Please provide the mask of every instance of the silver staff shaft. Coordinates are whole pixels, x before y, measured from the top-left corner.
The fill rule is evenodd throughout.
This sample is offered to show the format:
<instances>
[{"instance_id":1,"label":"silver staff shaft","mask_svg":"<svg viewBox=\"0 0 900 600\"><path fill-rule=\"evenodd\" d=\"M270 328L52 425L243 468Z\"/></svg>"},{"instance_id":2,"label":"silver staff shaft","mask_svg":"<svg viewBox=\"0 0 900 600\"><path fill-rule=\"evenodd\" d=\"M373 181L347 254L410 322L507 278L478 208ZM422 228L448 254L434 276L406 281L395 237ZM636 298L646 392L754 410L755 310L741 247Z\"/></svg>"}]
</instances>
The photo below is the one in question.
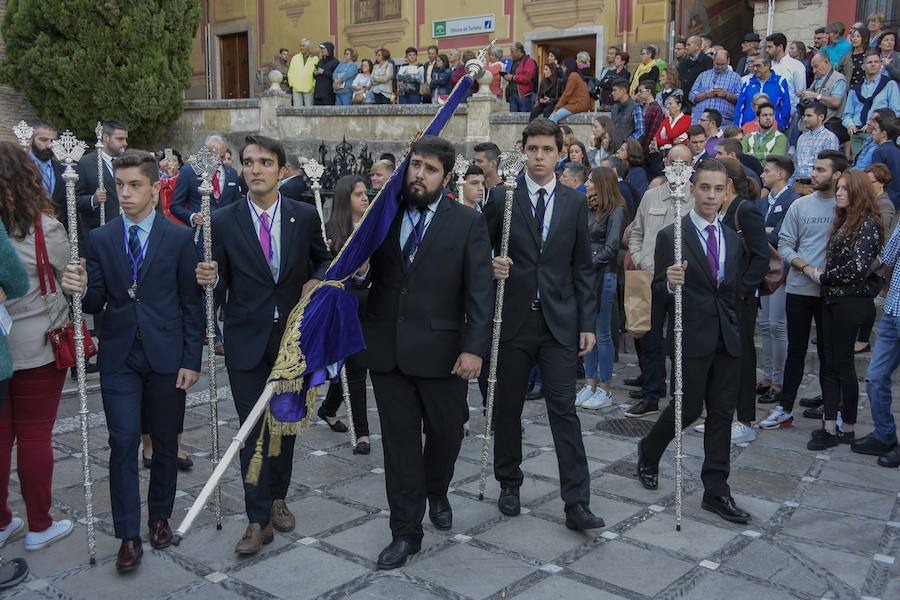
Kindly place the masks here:
<instances>
[{"instance_id":1,"label":"silver staff shaft","mask_svg":"<svg viewBox=\"0 0 900 600\"><path fill-rule=\"evenodd\" d=\"M491 438L491 428L497 380L496 376L505 289L505 279L499 279L496 283L496 297L489 364L486 404L486 416L479 484L479 500L483 500L486 483L488 456ZM513 198L516 185L515 174L507 174L505 183L506 189L499 257L505 258L508 256L508 251L512 213Z\"/></svg>"},{"instance_id":2,"label":"silver staff shaft","mask_svg":"<svg viewBox=\"0 0 900 600\"><path fill-rule=\"evenodd\" d=\"M255 405L216 466L211 476L204 486L175 532L173 543L179 545L183 537L188 531L213 493L218 487L220 481L225 474L230 464L235 458L265 411L267 405L273 394L272 384L267 384Z\"/></svg>"},{"instance_id":3,"label":"silver staff shaft","mask_svg":"<svg viewBox=\"0 0 900 600\"><path fill-rule=\"evenodd\" d=\"M85 503L85 515L89 561L92 565L96 563L96 542L93 517L92 488L89 435L89 416L85 377L86 377L84 347L82 303L82 293L77 293L72 296L72 301L77 379L79 399L79 417L81 433L83 480ZM68 159L62 176L66 187L66 194L68 222L74 226L69 226L70 264L80 265L78 229L75 225L77 218L75 187L78 175L73 166L74 161Z\"/></svg>"},{"instance_id":4,"label":"silver staff shaft","mask_svg":"<svg viewBox=\"0 0 900 600\"><path fill-rule=\"evenodd\" d=\"M207 350L208 362L207 366L210 406L210 426L212 447L211 454L211 461L215 469L219 462L218 392L217 385L217 373L215 349L215 327L214 284L204 285L205 297ZM204 173L202 179L200 187L201 197L201 211L203 219L203 245L204 261L209 262L213 260L212 253L212 238L210 196L212 185L208 173ZM221 486L216 486L213 501L213 505L217 529L222 530Z\"/></svg>"},{"instance_id":5,"label":"silver staff shaft","mask_svg":"<svg viewBox=\"0 0 900 600\"><path fill-rule=\"evenodd\" d=\"M104 176L104 161L102 155L104 147L102 140L102 124L98 121L95 131L97 140L95 146L97 159L98 181L97 191L105 191ZM99 209L100 210L99 217L101 226L105 225L106 221L106 207L105 202L100 204Z\"/></svg>"}]
</instances>

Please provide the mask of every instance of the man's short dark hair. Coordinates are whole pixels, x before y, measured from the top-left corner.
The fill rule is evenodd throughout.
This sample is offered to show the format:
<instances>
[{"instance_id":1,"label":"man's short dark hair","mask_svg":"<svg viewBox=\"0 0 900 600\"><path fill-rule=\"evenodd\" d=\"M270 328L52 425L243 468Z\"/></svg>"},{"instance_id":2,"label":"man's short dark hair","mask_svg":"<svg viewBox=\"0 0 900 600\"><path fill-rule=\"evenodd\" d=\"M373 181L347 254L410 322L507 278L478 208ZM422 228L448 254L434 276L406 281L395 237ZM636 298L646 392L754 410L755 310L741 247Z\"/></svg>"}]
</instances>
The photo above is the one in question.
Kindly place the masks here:
<instances>
[{"instance_id":1,"label":"man's short dark hair","mask_svg":"<svg viewBox=\"0 0 900 600\"><path fill-rule=\"evenodd\" d=\"M555 138L557 150L562 151L564 137L563 132L555 122L543 117L539 117L531 121L522 131L522 149L526 148L529 137L542 136L550 136Z\"/></svg>"},{"instance_id":2,"label":"man's short dark hair","mask_svg":"<svg viewBox=\"0 0 900 600\"><path fill-rule=\"evenodd\" d=\"M687 41L687 38L679 38L676 42L676 44L679 44L686 45Z\"/></svg>"},{"instance_id":3,"label":"man's short dark hair","mask_svg":"<svg viewBox=\"0 0 900 600\"><path fill-rule=\"evenodd\" d=\"M628 164L617 156L615 155L610 155L604 159L607 163L616 173L618 177L624 178L628 171Z\"/></svg>"},{"instance_id":4,"label":"man's short dark hair","mask_svg":"<svg viewBox=\"0 0 900 600\"><path fill-rule=\"evenodd\" d=\"M246 148L251 145L255 145L263 149L276 155L277 159L278 168L284 167L286 163L286 153L283 146L279 141L269 137L258 135L245 136L244 144L240 150L239 157L242 164Z\"/></svg>"},{"instance_id":5,"label":"man's short dark hair","mask_svg":"<svg viewBox=\"0 0 900 600\"><path fill-rule=\"evenodd\" d=\"M733 154L738 157L743 153L743 150L741 142L735 138L728 138L720 141L718 147L723 149L727 154Z\"/></svg>"},{"instance_id":6,"label":"man's short dark hair","mask_svg":"<svg viewBox=\"0 0 900 600\"><path fill-rule=\"evenodd\" d=\"M766 37L766 42L772 42L776 46L780 46L785 50L787 46L787 40L786 36L782 33L774 33Z\"/></svg>"},{"instance_id":7,"label":"man's short dark hair","mask_svg":"<svg viewBox=\"0 0 900 600\"><path fill-rule=\"evenodd\" d=\"M440 50L439 49L436 45L429 45L427 48L427 50L435 50L436 52Z\"/></svg>"},{"instance_id":8,"label":"man's short dark hair","mask_svg":"<svg viewBox=\"0 0 900 600\"><path fill-rule=\"evenodd\" d=\"M283 52L289 52L291 51L287 48L280 48L279 50L279 54Z\"/></svg>"},{"instance_id":9,"label":"man's short dark hair","mask_svg":"<svg viewBox=\"0 0 900 600\"><path fill-rule=\"evenodd\" d=\"M416 48L414 47L407 47L404 54L414 53L418 54L418 52Z\"/></svg>"},{"instance_id":10,"label":"man's short dark hair","mask_svg":"<svg viewBox=\"0 0 900 600\"><path fill-rule=\"evenodd\" d=\"M578 180L581 185L587 180L588 174L588 170L586 166L579 162L571 162L571 161L565 164L564 171L567 172L571 176Z\"/></svg>"},{"instance_id":11,"label":"man's short dark hair","mask_svg":"<svg viewBox=\"0 0 900 600\"><path fill-rule=\"evenodd\" d=\"M476 153L484 153L487 159L491 161L495 161L499 164L499 158L501 151L499 147L495 143L489 142L482 142L474 146L473 151Z\"/></svg>"},{"instance_id":12,"label":"man's short dark hair","mask_svg":"<svg viewBox=\"0 0 900 600\"><path fill-rule=\"evenodd\" d=\"M822 160L829 160L833 171L845 172L849 167L849 162L844 153L836 150L823 150L818 154L817 159Z\"/></svg>"},{"instance_id":13,"label":"man's short dark hair","mask_svg":"<svg viewBox=\"0 0 900 600\"><path fill-rule=\"evenodd\" d=\"M804 106L803 111L805 115L806 111L811 109L814 110L817 115L824 117L826 117L828 111L826 106L819 100L814 100L811 105Z\"/></svg>"},{"instance_id":14,"label":"man's short dark hair","mask_svg":"<svg viewBox=\"0 0 900 600\"><path fill-rule=\"evenodd\" d=\"M835 33L839 35L839 36L843 36L845 32L845 27L843 23L839 21L835 21L826 26L826 31L830 33Z\"/></svg>"},{"instance_id":15,"label":"man's short dark hair","mask_svg":"<svg viewBox=\"0 0 900 600\"><path fill-rule=\"evenodd\" d=\"M466 179L470 176L474 176L478 175L483 176L485 175L483 169L475 164L469 166L464 176Z\"/></svg>"},{"instance_id":16,"label":"man's short dark hair","mask_svg":"<svg viewBox=\"0 0 900 600\"><path fill-rule=\"evenodd\" d=\"M629 81L625 79L617 79L612 82L612 88L618 88L623 90L628 91L630 86Z\"/></svg>"},{"instance_id":17,"label":"man's short dark hair","mask_svg":"<svg viewBox=\"0 0 900 600\"><path fill-rule=\"evenodd\" d=\"M656 82L650 79L642 79L638 85L638 89L644 89L652 93L655 93L656 87Z\"/></svg>"},{"instance_id":18,"label":"man's short dark hair","mask_svg":"<svg viewBox=\"0 0 900 600\"><path fill-rule=\"evenodd\" d=\"M717 128L721 127L722 121L722 116L721 112L716 109L708 108L703 111L703 112L708 115L709 119L714 122Z\"/></svg>"},{"instance_id":19,"label":"man's short dark hair","mask_svg":"<svg viewBox=\"0 0 900 600\"><path fill-rule=\"evenodd\" d=\"M816 29L815 28L814 34L816 34L818 35L826 33L826 28L824 27L820 27Z\"/></svg>"},{"instance_id":20,"label":"man's short dark hair","mask_svg":"<svg viewBox=\"0 0 900 600\"><path fill-rule=\"evenodd\" d=\"M795 169L793 161L789 156L779 155L774 155L770 154L763 159L766 163L774 165L786 173L786 179L789 179L794 173Z\"/></svg>"},{"instance_id":21,"label":"man's short dark hair","mask_svg":"<svg viewBox=\"0 0 900 600\"><path fill-rule=\"evenodd\" d=\"M35 132L40 129L46 129L54 132L58 132L58 130L54 124L48 120L40 118L36 118L28 120L28 125L33 128Z\"/></svg>"},{"instance_id":22,"label":"man's short dark hair","mask_svg":"<svg viewBox=\"0 0 900 600\"><path fill-rule=\"evenodd\" d=\"M424 157L434 157L438 159L444 168L443 176L445 177L453 171L456 159L456 154L454 146L448 141L437 136L423 136L416 141L411 147L410 156L414 153Z\"/></svg>"},{"instance_id":23,"label":"man's short dark hair","mask_svg":"<svg viewBox=\"0 0 900 600\"><path fill-rule=\"evenodd\" d=\"M525 49L524 45L520 42L516 42L513 44L513 48L523 53L525 53Z\"/></svg>"},{"instance_id":24,"label":"man's short dark hair","mask_svg":"<svg viewBox=\"0 0 900 600\"><path fill-rule=\"evenodd\" d=\"M721 173L727 176L727 171L725 165L718 160L711 158L706 158L698 163L695 167L694 174L694 181L696 181L701 172L708 172Z\"/></svg>"},{"instance_id":25,"label":"man's short dark hair","mask_svg":"<svg viewBox=\"0 0 900 600\"><path fill-rule=\"evenodd\" d=\"M151 153L140 150L128 150L113 162L113 170L115 172L121 169L132 168L139 168L141 174L147 177L151 184L156 183L159 179L159 167L155 156Z\"/></svg>"},{"instance_id":26,"label":"man's short dark hair","mask_svg":"<svg viewBox=\"0 0 900 600\"><path fill-rule=\"evenodd\" d=\"M898 122L897 118L887 114L879 113L873 116L874 123L875 121L881 130L887 135L887 139L893 142L900 134L900 122Z\"/></svg>"},{"instance_id":27,"label":"man's short dark hair","mask_svg":"<svg viewBox=\"0 0 900 600\"><path fill-rule=\"evenodd\" d=\"M706 136L706 131L702 126L698 124L694 124L688 129L687 133L689 138L698 135L702 135Z\"/></svg>"},{"instance_id":28,"label":"man's short dark hair","mask_svg":"<svg viewBox=\"0 0 900 600\"><path fill-rule=\"evenodd\" d=\"M875 56L879 58L880 59L881 58L881 54L879 50L875 49L868 49L864 54L864 59L863 57L864 62L869 56Z\"/></svg>"},{"instance_id":29,"label":"man's short dark hair","mask_svg":"<svg viewBox=\"0 0 900 600\"><path fill-rule=\"evenodd\" d=\"M112 120L102 121L102 128L103 134L112 135L116 131L128 131L128 127L120 122Z\"/></svg>"},{"instance_id":30,"label":"man's short dark hair","mask_svg":"<svg viewBox=\"0 0 900 600\"><path fill-rule=\"evenodd\" d=\"M756 113L757 117L758 117L762 109L767 108L771 108L774 113L775 109L774 106L769 102L761 102L757 107Z\"/></svg>"},{"instance_id":31,"label":"man's short dark hair","mask_svg":"<svg viewBox=\"0 0 900 600\"><path fill-rule=\"evenodd\" d=\"M723 139L735 138L743 136L743 132L741 128L732 124L726 126L722 129L723 133Z\"/></svg>"}]
</instances>

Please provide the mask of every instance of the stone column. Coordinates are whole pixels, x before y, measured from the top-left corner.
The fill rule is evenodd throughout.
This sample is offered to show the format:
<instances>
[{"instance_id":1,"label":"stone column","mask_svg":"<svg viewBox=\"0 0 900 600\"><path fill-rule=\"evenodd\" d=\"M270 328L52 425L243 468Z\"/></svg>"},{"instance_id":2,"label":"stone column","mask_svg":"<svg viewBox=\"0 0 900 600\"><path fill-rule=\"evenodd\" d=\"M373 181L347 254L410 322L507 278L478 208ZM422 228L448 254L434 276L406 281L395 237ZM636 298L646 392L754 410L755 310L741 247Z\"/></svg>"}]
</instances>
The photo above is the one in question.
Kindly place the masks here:
<instances>
[{"instance_id":1,"label":"stone column","mask_svg":"<svg viewBox=\"0 0 900 600\"><path fill-rule=\"evenodd\" d=\"M269 73L270 87L259 99L259 112L260 134L266 136L278 139L282 137L278 122L277 109L282 106L290 106L291 102L291 97L280 88L282 77L280 71L274 70Z\"/></svg>"},{"instance_id":2,"label":"stone column","mask_svg":"<svg viewBox=\"0 0 900 600\"><path fill-rule=\"evenodd\" d=\"M490 141L490 115L494 112L500 110L502 105L500 101L491 96L485 96L475 95L468 98L467 103L467 114L466 143L472 145L483 142Z\"/></svg>"}]
</instances>

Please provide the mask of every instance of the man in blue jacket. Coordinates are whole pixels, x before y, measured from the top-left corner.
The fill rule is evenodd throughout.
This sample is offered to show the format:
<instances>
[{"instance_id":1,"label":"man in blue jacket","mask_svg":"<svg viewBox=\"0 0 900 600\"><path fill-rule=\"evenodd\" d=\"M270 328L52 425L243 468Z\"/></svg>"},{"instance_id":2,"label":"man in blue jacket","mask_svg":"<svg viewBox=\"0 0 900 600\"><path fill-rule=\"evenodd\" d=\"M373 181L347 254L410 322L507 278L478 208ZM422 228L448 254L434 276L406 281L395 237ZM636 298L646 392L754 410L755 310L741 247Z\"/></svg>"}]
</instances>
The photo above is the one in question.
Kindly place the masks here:
<instances>
[{"instance_id":1,"label":"man in blue jacket","mask_svg":"<svg viewBox=\"0 0 900 600\"><path fill-rule=\"evenodd\" d=\"M765 52L761 52L752 58L751 70L754 74L743 86L739 95L735 111L734 124L740 126L757 118L752 103L755 94L764 93L769 97L769 101L775 109L775 113L779 131L786 131L789 126L792 109L790 99L790 93L787 81L771 69L771 59Z\"/></svg>"},{"instance_id":2,"label":"man in blue jacket","mask_svg":"<svg viewBox=\"0 0 900 600\"><path fill-rule=\"evenodd\" d=\"M109 431L110 455L110 490L115 536L122 540L116 563L118 572L134 571L142 559L140 483L136 458L141 437L142 404L154 448L148 493L149 535L151 545L158 550L171 544L173 535L169 524L176 492L178 435L184 416L186 392L200 377L204 322L200 291L193 276L198 259L191 231L156 215L154 200L159 193L158 166L153 154L133 150L119 157L114 166L115 185L122 213L91 233L92 250L86 271L81 265L68 265L61 284L67 293L83 292L83 311L93 314L106 307L99 352L102 398Z\"/></svg>"}]
</instances>

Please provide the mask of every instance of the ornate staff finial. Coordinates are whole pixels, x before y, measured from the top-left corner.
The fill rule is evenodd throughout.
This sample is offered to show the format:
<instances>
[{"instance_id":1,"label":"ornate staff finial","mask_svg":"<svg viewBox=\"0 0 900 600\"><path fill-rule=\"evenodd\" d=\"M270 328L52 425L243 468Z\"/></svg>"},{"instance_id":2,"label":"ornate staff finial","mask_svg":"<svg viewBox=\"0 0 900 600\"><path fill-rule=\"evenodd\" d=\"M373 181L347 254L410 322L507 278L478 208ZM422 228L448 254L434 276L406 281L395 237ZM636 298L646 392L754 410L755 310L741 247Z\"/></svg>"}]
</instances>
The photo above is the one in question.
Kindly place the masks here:
<instances>
[{"instance_id":1,"label":"ornate staff finial","mask_svg":"<svg viewBox=\"0 0 900 600\"><path fill-rule=\"evenodd\" d=\"M101 121L97 121L95 129L95 136L97 140L97 146L101 149L103 146L102 140L103 126Z\"/></svg>"},{"instance_id":2,"label":"ornate staff finial","mask_svg":"<svg viewBox=\"0 0 900 600\"><path fill-rule=\"evenodd\" d=\"M189 157L187 162L190 164L197 176L210 181L215 173L221 165L221 161L219 156L210 151L208 147L204 146L194 154Z\"/></svg>"},{"instance_id":3,"label":"ornate staff finial","mask_svg":"<svg viewBox=\"0 0 900 600\"><path fill-rule=\"evenodd\" d=\"M314 159L312 159L303 165L302 169L311 182L311 187L315 188L317 187L321 188L320 181L325 172L325 166Z\"/></svg>"},{"instance_id":4,"label":"ornate staff finial","mask_svg":"<svg viewBox=\"0 0 900 600\"><path fill-rule=\"evenodd\" d=\"M27 148L35 130L25 121L22 120L12 129L14 134L22 146Z\"/></svg>"},{"instance_id":5,"label":"ornate staff finial","mask_svg":"<svg viewBox=\"0 0 900 600\"><path fill-rule=\"evenodd\" d=\"M671 190L674 197L684 199L684 186L690 182L694 170L692 166L687 163L683 160L674 160L671 164L665 167L664 172L669 184Z\"/></svg>"},{"instance_id":6,"label":"ornate staff finial","mask_svg":"<svg viewBox=\"0 0 900 600\"><path fill-rule=\"evenodd\" d=\"M485 71L485 67L484 67L488 53L494 48L496 41L492 40L489 45L481 49L475 58L468 61L465 66L466 74L476 81L481 78Z\"/></svg>"},{"instance_id":7,"label":"ornate staff finial","mask_svg":"<svg viewBox=\"0 0 900 600\"><path fill-rule=\"evenodd\" d=\"M470 164L468 158L461 154L457 154L454 169L457 179L457 193L459 202L463 202L463 188L466 172L468 171Z\"/></svg>"},{"instance_id":8,"label":"ornate staff finial","mask_svg":"<svg viewBox=\"0 0 900 600\"><path fill-rule=\"evenodd\" d=\"M516 178L525 166L527 162L527 158L523 153L516 151L507 151L500 154L500 172L506 180L505 185L509 185L510 180L514 183Z\"/></svg>"},{"instance_id":9,"label":"ornate staff finial","mask_svg":"<svg viewBox=\"0 0 900 600\"><path fill-rule=\"evenodd\" d=\"M75 138L71 131L65 130L59 138L52 143L51 147L55 156L61 163L68 164L78 162L84 154L87 148L87 144Z\"/></svg>"}]
</instances>

